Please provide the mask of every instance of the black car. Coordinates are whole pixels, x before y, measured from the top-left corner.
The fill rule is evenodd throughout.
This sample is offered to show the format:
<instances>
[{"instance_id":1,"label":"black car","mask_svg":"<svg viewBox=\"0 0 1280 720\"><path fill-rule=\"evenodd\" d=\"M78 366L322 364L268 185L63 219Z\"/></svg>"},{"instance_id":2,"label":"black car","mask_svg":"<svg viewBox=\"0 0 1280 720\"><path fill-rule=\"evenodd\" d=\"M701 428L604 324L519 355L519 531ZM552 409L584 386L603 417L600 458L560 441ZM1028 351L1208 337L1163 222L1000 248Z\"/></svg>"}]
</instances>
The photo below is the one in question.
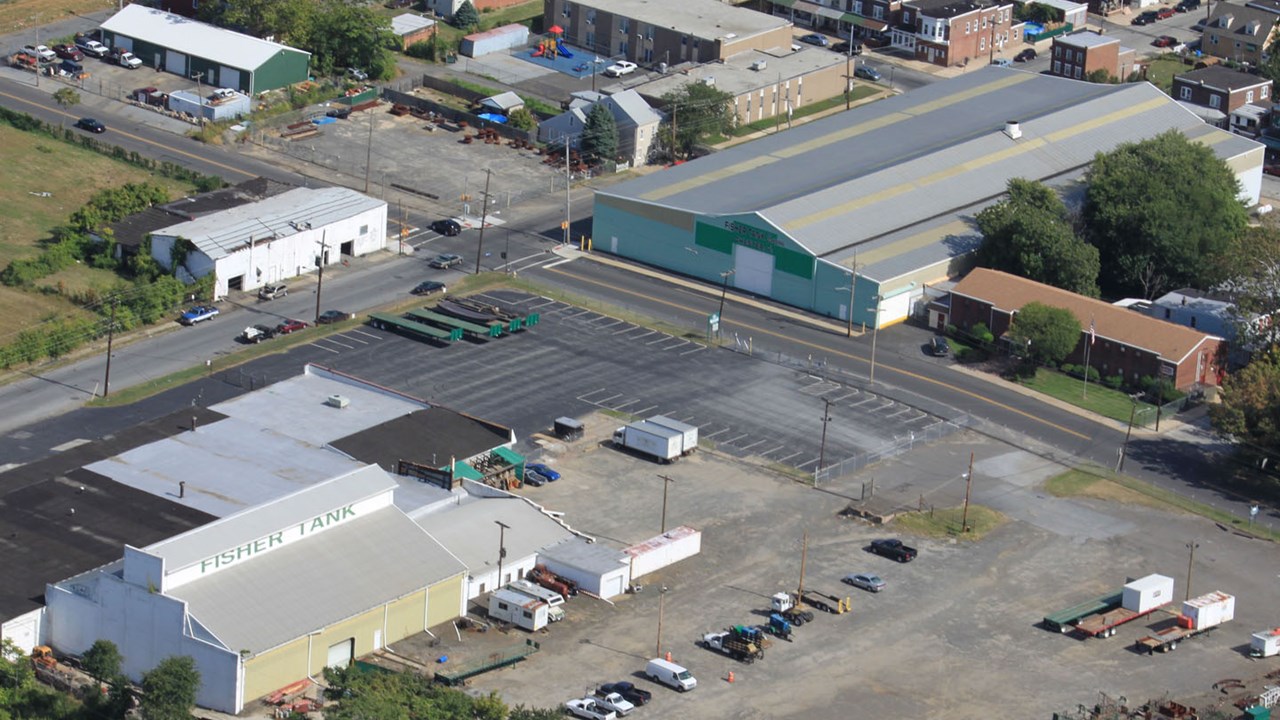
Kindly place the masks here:
<instances>
[{"instance_id":1,"label":"black car","mask_svg":"<svg viewBox=\"0 0 1280 720\"><path fill-rule=\"evenodd\" d=\"M863 46L861 42L855 40L852 44L852 52L850 52L851 44L847 41L841 41L831 46L831 50L841 54L858 56L862 54L863 50Z\"/></svg>"},{"instance_id":2,"label":"black car","mask_svg":"<svg viewBox=\"0 0 1280 720\"><path fill-rule=\"evenodd\" d=\"M320 314L316 320L317 324L329 324L341 322L350 318L350 314L345 312L333 310L326 310Z\"/></svg>"},{"instance_id":3,"label":"black car","mask_svg":"<svg viewBox=\"0 0 1280 720\"><path fill-rule=\"evenodd\" d=\"M462 258L455 254L446 253L438 255L429 262L429 266L433 268L444 269L448 269L462 264Z\"/></svg>"},{"instance_id":4,"label":"black car","mask_svg":"<svg viewBox=\"0 0 1280 720\"><path fill-rule=\"evenodd\" d=\"M601 685L598 691L605 694L612 693L617 693L629 702L638 707L646 704L652 700L652 692L639 688L630 682L623 681Z\"/></svg>"},{"instance_id":5,"label":"black car","mask_svg":"<svg viewBox=\"0 0 1280 720\"><path fill-rule=\"evenodd\" d=\"M929 343L929 350L932 355L939 357L946 357L950 352L950 347L946 338L939 336L934 336Z\"/></svg>"},{"instance_id":6,"label":"black car","mask_svg":"<svg viewBox=\"0 0 1280 720\"><path fill-rule=\"evenodd\" d=\"M1157 11L1148 10L1135 17L1131 22L1132 25L1142 26L1157 22L1159 18Z\"/></svg>"},{"instance_id":7,"label":"black car","mask_svg":"<svg viewBox=\"0 0 1280 720\"><path fill-rule=\"evenodd\" d=\"M93 118L81 118L76 122L76 127L80 128L93 133L103 133L106 129L105 125L99 121Z\"/></svg>"},{"instance_id":8,"label":"black car","mask_svg":"<svg viewBox=\"0 0 1280 720\"><path fill-rule=\"evenodd\" d=\"M445 293L447 289L445 284L437 281L424 281L410 291L412 295L429 295L437 293Z\"/></svg>"},{"instance_id":9,"label":"black car","mask_svg":"<svg viewBox=\"0 0 1280 720\"><path fill-rule=\"evenodd\" d=\"M330 109L326 112L326 116L329 117L339 119L348 119L352 109L348 106L342 106Z\"/></svg>"},{"instance_id":10,"label":"black car","mask_svg":"<svg viewBox=\"0 0 1280 720\"><path fill-rule=\"evenodd\" d=\"M1037 51L1032 48L1026 48L1017 54L1014 59L1015 62L1027 62L1036 59L1037 55Z\"/></svg>"},{"instance_id":11,"label":"black car","mask_svg":"<svg viewBox=\"0 0 1280 720\"><path fill-rule=\"evenodd\" d=\"M433 231L445 236L457 236L462 230L461 225L453 219L442 219L432 223L430 227Z\"/></svg>"},{"instance_id":12,"label":"black car","mask_svg":"<svg viewBox=\"0 0 1280 720\"><path fill-rule=\"evenodd\" d=\"M1198 9L1201 3L1200 0L1181 0L1175 8L1176 12L1186 13L1192 10Z\"/></svg>"}]
</instances>

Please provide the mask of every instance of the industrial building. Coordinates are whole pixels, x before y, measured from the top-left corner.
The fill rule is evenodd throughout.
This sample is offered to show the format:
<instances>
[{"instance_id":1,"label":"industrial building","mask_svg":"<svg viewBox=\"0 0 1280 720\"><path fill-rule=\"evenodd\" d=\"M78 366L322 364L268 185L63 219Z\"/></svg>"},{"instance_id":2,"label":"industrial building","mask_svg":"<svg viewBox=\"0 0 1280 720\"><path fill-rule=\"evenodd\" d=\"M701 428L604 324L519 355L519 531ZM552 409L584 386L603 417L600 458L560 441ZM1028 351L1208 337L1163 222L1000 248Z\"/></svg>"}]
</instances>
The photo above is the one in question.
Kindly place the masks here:
<instances>
[{"instance_id":1,"label":"industrial building","mask_svg":"<svg viewBox=\"0 0 1280 720\"><path fill-rule=\"evenodd\" d=\"M341 256L361 256L386 247L387 202L342 187L298 188L261 200L151 231L151 255L161 266L187 281L215 274L214 297L223 298L230 292L250 290L291 278L325 265L341 261Z\"/></svg>"},{"instance_id":2,"label":"industrial building","mask_svg":"<svg viewBox=\"0 0 1280 720\"><path fill-rule=\"evenodd\" d=\"M867 327L888 325L924 311L927 285L962 275L981 239L973 218L985 207L1001 199L1012 178L1039 180L1064 190L1081 182L1095 154L1173 130L1211 148L1237 175L1245 203L1256 204L1260 195L1263 145L1206 125L1150 84L1091 84L998 67L989 67L744 144L595 192L593 248Z\"/></svg>"},{"instance_id":3,"label":"industrial building","mask_svg":"<svg viewBox=\"0 0 1280 720\"><path fill-rule=\"evenodd\" d=\"M176 14L138 4L129 4L102 24L103 41L107 46L130 51L141 60L144 66L177 74L201 85L238 90L251 96L308 80L310 53L283 45L207 24Z\"/></svg>"}]
</instances>

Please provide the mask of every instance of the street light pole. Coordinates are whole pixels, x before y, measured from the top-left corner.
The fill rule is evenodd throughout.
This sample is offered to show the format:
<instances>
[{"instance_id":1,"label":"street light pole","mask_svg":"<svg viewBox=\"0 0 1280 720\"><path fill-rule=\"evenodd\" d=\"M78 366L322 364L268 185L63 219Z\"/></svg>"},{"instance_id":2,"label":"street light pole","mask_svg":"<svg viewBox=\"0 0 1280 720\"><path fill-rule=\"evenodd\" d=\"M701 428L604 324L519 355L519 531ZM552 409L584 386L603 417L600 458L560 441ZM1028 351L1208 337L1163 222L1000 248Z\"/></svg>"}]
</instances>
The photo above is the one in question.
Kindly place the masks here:
<instances>
[{"instance_id":1,"label":"street light pole","mask_svg":"<svg viewBox=\"0 0 1280 720\"><path fill-rule=\"evenodd\" d=\"M661 529L660 534L665 534L666 530L667 505L669 485L675 480L667 475L658 475L658 477L664 481L663 492L663 499L661 521Z\"/></svg>"},{"instance_id":2,"label":"street light pole","mask_svg":"<svg viewBox=\"0 0 1280 720\"><path fill-rule=\"evenodd\" d=\"M824 468L825 456L825 444L828 424L831 419L829 412L831 404L830 399L823 398L825 405L822 420L823 425L821 437L820 450L820 455L818 463L817 470L820 471ZM816 473L815 475L815 486L816 484Z\"/></svg>"},{"instance_id":3,"label":"street light pole","mask_svg":"<svg viewBox=\"0 0 1280 720\"><path fill-rule=\"evenodd\" d=\"M486 167L486 181L481 200L483 205L482 210L481 224L479 232L475 273L478 275L481 271L481 264L485 226L487 222L487 209L489 205L489 191L491 176L491 170Z\"/></svg>"},{"instance_id":4,"label":"street light pole","mask_svg":"<svg viewBox=\"0 0 1280 720\"><path fill-rule=\"evenodd\" d=\"M965 476L966 480L966 492L962 514L962 534L968 532L967 517L970 501L973 472L974 453L972 451L969 464L969 469Z\"/></svg>"},{"instance_id":5,"label":"street light pole","mask_svg":"<svg viewBox=\"0 0 1280 720\"><path fill-rule=\"evenodd\" d=\"M113 296L112 301L111 312L108 330L108 344L104 380L103 399L109 395L110 372L116 310L119 299Z\"/></svg>"},{"instance_id":6,"label":"street light pole","mask_svg":"<svg viewBox=\"0 0 1280 720\"><path fill-rule=\"evenodd\" d=\"M1192 578L1193 567L1195 551L1200 547L1198 541L1193 541L1186 544L1186 546L1189 550L1189 556L1185 600L1189 600L1191 596Z\"/></svg>"},{"instance_id":7,"label":"street light pole","mask_svg":"<svg viewBox=\"0 0 1280 720\"><path fill-rule=\"evenodd\" d=\"M659 594L660 600L659 612L657 630L657 636L655 646L655 657L662 657L662 653L661 648L664 610L665 602L665 595L668 589L665 585L660 590Z\"/></svg>"},{"instance_id":8,"label":"street light pole","mask_svg":"<svg viewBox=\"0 0 1280 720\"><path fill-rule=\"evenodd\" d=\"M876 305L872 309L874 314L873 319L873 336L869 380L869 384L874 384L874 373L876 362L876 351L880 310L879 305L883 298L881 295L877 295L873 298Z\"/></svg>"},{"instance_id":9,"label":"street light pole","mask_svg":"<svg viewBox=\"0 0 1280 720\"><path fill-rule=\"evenodd\" d=\"M502 588L504 584L502 579L503 565L503 561L506 555L505 544L505 530L510 527L499 520L492 521L500 527L500 545L497 571L497 578L494 589Z\"/></svg>"},{"instance_id":10,"label":"street light pole","mask_svg":"<svg viewBox=\"0 0 1280 720\"><path fill-rule=\"evenodd\" d=\"M727 282L730 276L734 275L737 270L730 269L720 273L722 280L722 294L717 315L719 322L719 327L723 327L723 312L727 291Z\"/></svg>"},{"instance_id":11,"label":"street light pole","mask_svg":"<svg viewBox=\"0 0 1280 720\"><path fill-rule=\"evenodd\" d=\"M317 286L315 314L314 322L318 325L321 312L321 297L325 262L327 259L327 228L322 231L321 252L318 258L318 282ZM310 230L310 223L306 223L306 227Z\"/></svg>"}]
</instances>

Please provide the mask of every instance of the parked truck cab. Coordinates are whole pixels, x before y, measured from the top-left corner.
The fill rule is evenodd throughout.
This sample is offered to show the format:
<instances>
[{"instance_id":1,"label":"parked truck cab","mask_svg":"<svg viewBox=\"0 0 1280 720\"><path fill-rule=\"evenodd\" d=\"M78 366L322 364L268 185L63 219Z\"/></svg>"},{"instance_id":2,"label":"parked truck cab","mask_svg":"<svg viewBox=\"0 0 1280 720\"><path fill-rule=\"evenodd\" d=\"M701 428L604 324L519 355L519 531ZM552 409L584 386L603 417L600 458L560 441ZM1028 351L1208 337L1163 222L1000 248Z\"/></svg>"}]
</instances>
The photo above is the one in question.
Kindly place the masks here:
<instances>
[{"instance_id":1,"label":"parked truck cab","mask_svg":"<svg viewBox=\"0 0 1280 720\"><path fill-rule=\"evenodd\" d=\"M683 692L694 689L698 682L687 669L680 665L658 658L649 661L646 670L646 676L656 682L669 686L678 691Z\"/></svg>"}]
</instances>

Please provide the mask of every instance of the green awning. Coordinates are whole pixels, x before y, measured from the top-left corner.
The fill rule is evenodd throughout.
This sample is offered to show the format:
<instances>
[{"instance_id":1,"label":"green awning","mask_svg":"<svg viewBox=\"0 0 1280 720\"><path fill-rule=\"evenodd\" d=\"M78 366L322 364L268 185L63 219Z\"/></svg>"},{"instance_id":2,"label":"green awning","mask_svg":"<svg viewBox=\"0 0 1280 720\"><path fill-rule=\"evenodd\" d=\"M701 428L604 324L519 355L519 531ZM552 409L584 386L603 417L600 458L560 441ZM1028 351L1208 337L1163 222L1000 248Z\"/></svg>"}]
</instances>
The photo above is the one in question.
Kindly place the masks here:
<instances>
[{"instance_id":1,"label":"green awning","mask_svg":"<svg viewBox=\"0 0 1280 720\"><path fill-rule=\"evenodd\" d=\"M474 468L464 462L455 462L453 472L455 479L460 478L478 481L483 481L484 475Z\"/></svg>"},{"instance_id":2,"label":"green awning","mask_svg":"<svg viewBox=\"0 0 1280 720\"><path fill-rule=\"evenodd\" d=\"M773 5L783 7L789 8L793 8L797 0L769 0Z\"/></svg>"},{"instance_id":3,"label":"green awning","mask_svg":"<svg viewBox=\"0 0 1280 720\"><path fill-rule=\"evenodd\" d=\"M498 447L493 450L493 454L497 456L511 465L517 467L525 463L525 457L518 453L510 449L503 447Z\"/></svg>"},{"instance_id":4,"label":"green awning","mask_svg":"<svg viewBox=\"0 0 1280 720\"><path fill-rule=\"evenodd\" d=\"M888 29L888 24L882 21L864 17L853 13L845 13L841 15L840 20L875 32L882 32Z\"/></svg>"}]
</instances>

